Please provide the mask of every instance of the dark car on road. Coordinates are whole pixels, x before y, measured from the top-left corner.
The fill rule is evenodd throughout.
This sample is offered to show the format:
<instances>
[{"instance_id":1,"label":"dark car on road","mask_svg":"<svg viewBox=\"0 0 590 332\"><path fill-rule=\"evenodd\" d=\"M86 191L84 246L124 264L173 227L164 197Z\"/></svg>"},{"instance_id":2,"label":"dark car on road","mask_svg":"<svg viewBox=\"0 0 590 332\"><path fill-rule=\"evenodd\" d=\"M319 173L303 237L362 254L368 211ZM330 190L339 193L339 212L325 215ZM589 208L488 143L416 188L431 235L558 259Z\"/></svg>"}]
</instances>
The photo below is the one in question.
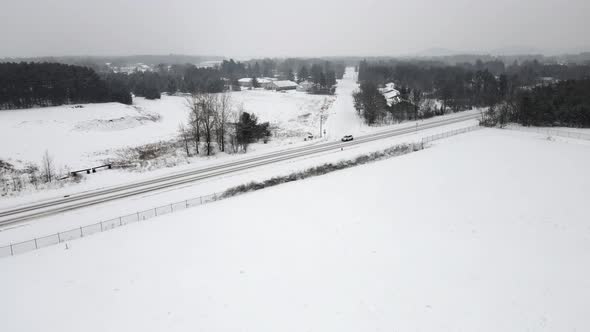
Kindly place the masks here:
<instances>
[{"instance_id":1,"label":"dark car on road","mask_svg":"<svg viewBox=\"0 0 590 332\"><path fill-rule=\"evenodd\" d=\"M342 137L341 141L345 142L350 141L351 141L353 140L353 136L351 135L344 135L346 136Z\"/></svg>"}]
</instances>

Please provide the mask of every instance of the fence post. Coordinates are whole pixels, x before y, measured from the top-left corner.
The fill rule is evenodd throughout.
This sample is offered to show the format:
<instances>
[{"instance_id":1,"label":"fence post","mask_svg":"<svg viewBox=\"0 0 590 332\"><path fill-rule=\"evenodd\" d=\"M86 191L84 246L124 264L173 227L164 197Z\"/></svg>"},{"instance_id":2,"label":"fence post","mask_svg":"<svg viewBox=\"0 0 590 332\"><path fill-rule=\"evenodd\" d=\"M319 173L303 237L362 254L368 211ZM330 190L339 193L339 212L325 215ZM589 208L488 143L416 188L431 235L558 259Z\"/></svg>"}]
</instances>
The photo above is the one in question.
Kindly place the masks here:
<instances>
[{"instance_id":1,"label":"fence post","mask_svg":"<svg viewBox=\"0 0 590 332\"><path fill-rule=\"evenodd\" d=\"M198 197L200 198L200 204L202 205L203 204L202 200L202 196Z\"/></svg>"},{"instance_id":2,"label":"fence post","mask_svg":"<svg viewBox=\"0 0 590 332\"><path fill-rule=\"evenodd\" d=\"M35 249L38 249L37 238L35 238L34 241L35 245Z\"/></svg>"},{"instance_id":3,"label":"fence post","mask_svg":"<svg viewBox=\"0 0 590 332\"><path fill-rule=\"evenodd\" d=\"M171 212L175 211L173 209L173 204L170 204Z\"/></svg>"},{"instance_id":4,"label":"fence post","mask_svg":"<svg viewBox=\"0 0 590 332\"><path fill-rule=\"evenodd\" d=\"M58 243L61 243L61 239L59 231L57 234L58 238Z\"/></svg>"},{"instance_id":5,"label":"fence post","mask_svg":"<svg viewBox=\"0 0 590 332\"><path fill-rule=\"evenodd\" d=\"M83 236L83 231L81 225L80 227L80 234L82 238Z\"/></svg>"},{"instance_id":6,"label":"fence post","mask_svg":"<svg viewBox=\"0 0 590 332\"><path fill-rule=\"evenodd\" d=\"M13 250L13 246L11 242L10 246L11 256L15 255L14 254Z\"/></svg>"},{"instance_id":7,"label":"fence post","mask_svg":"<svg viewBox=\"0 0 590 332\"><path fill-rule=\"evenodd\" d=\"M137 212L137 220L139 223L140 219L139 212Z\"/></svg>"},{"instance_id":8,"label":"fence post","mask_svg":"<svg viewBox=\"0 0 590 332\"><path fill-rule=\"evenodd\" d=\"M103 222L100 222L101 233L102 231L103 233Z\"/></svg>"},{"instance_id":9,"label":"fence post","mask_svg":"<svg viewBox=\"0 0 590 332\"><path fill-rule=\"evenodd\" d=\"M121 227L122 225L122 217L119 217L119 223Z\"/></svg>"},{"instance_id":10,"label":"fence post","mask_svg":"<svg viewBox=\"0 0 590 332\"><path fill-rule=\"evenodd\" d=\"M188 208L188 200L185 200L185 208Z\"/></svg>"},{"instance_id":11,"label":"fence post","mask_svg":"<svg viewBox=\"0 0 590 332\"><path fill-rule=\"evenodd\" d=\"M157 215L157 208L154 208L154 213L156 217Z\"/></svg>"}]
</instances>

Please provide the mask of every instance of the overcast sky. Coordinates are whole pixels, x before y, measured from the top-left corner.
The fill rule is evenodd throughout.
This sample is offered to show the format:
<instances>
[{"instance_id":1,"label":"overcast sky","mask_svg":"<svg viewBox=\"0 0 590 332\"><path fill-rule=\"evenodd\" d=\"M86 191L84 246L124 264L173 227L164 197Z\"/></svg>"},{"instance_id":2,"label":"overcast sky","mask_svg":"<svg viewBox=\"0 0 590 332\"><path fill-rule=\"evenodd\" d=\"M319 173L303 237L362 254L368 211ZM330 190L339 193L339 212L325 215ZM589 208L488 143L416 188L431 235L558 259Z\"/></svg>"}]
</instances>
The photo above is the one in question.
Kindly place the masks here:
<instances>
[{"instance_id":1,"label":"overcast sky","mask_svg":"<svg viewBox=\"0 0 590 332\"><path fill-rule=\"evenodd\" d=\"M407 0L403 1L387 0L293 0L289 1L269 0L223 0L219 1L183 0L0 0L0 56L85 55L174 54L202 54L232 56L309 56L336 55L396 55L409 54L432 48L445 48L460 51L486 51L516 46L546 50L590 50L590 0Z\"/></svg>"}]
</instances>

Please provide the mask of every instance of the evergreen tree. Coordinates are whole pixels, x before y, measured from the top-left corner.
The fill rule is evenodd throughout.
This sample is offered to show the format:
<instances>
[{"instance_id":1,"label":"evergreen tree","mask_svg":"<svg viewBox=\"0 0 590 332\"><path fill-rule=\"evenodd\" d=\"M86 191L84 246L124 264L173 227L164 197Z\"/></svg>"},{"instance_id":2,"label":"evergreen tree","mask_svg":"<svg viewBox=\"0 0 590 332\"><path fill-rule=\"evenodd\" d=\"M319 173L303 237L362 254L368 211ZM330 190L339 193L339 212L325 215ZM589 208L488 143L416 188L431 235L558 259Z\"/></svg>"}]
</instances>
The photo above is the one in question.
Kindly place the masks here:
<instances>
[{"instance_id":1,"label":"evergreen tree","mask_svg":"<svg viewBox=\"0 0 590 332\"><path fill-rule=\"evenodd\" d=\"M269 123L267 122L259 124L256 116L246 112L242 112L238 122L236 125L236 134L238 143L246 153L249 144L250 144L262 138L270 136Z\"/></svg>"},{"instance_id":2,"label":"evergreen tree","mask_svg":"<svg viewBox=\"0 0 590 332\"><path fill-rule=\"evenodd\" d=\"M297 77L297 82L300 83L308 79L309 75L309 73L307 68L304 64L304 66L301 66L298 72Z\"/></svg>"},{"instance_id":3,"label":"evergreen tree","mask_svg":"<svg viewBox=\"0 0 590 332\"><path fill-rule=\"evenodd\" d=\"M261 71L260 66L258 62L256 62L253 69L252 76L255 77L260 77L261 73Z\"/></svg>"},{"instance_id":4,"label":"evergreen tree","mask_svg":"<svg viewBox=\"0 0 590 332\"><path fill-rule=\"evenodd\" d=\"M294 81L295 81L295 76L292 70L290 68L287 74L287 80Z\"/></svg>"},{"instance_id":5,"label":"evergreen tree","mask_svg":"<svg viewBox=\"0 0 590 332\"><path fill-rule=\"evenodd\" d=\"M251 86L254 88L259 88L260 86L260 85L256 77L253 77L251 81Z\"/></svg>"},{"instance_id":6,"label":"evergreen tree","mask_svg":"<svg viewBox=\"0 0 590 332\"><path fill-rule=\"evenodd\" d=\"M321 66L317 64L313 64L310 71L311 79L312 82L318 84L320 84L323 71Z\"/></svg>"}]
</instances>

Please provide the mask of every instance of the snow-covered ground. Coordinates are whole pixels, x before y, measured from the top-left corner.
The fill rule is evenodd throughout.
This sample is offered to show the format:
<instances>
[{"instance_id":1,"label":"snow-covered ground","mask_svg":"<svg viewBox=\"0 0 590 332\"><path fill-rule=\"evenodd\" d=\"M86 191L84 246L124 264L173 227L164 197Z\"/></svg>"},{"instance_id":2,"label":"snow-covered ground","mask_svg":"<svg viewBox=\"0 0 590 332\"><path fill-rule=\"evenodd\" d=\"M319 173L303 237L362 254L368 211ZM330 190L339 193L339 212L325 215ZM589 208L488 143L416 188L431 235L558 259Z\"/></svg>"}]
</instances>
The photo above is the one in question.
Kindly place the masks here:
<instances>
[{"instance_id":1,"label":"snow-covered ground","mask_svg":"<svg viewBox=\"0 0 590 332\"><path fill-rule=\"evenodd\" d=\"M0 247L88 225L141 211L223 191L228 188L253 181L261 181L273 176L284 175L328 162L336 162L387 148L402 143L419 142L424 137L476 125L478 120L469 120L452 124L354 146L348 147L341 151L338 147L327 153L290 160L205 180L196 181L186 185L148 193L67 212L23 222L16 225L0 226ZM80 188L103 188L119 184L149 179L195 168L195 165L187 165L168 169L162 169L145 173L116 170L94 174L85 182L75 187L67 187L45 192L39 192L26 196L20 196L0 201L0 208L6 209L33 202L38 203L46 199L78 194L84 191ZM222 161L213 158L206 161L207 165L219 165ZM413 123L404 123L398 127L413 127ZM258 152L246 156L251 157Z\"/></svg>"},{"instance_id":2,"label":"snow-covered ground","mask_svg":"<svg viewBox=\"0 0 590 332\"><path fill-rule=\"evenodd\" d=\"M590 193L590 146L549 140L531 133L485 129L437 142L432 148L396 158L272 188L120 228L69 243L68 251L62 245L0 260L0 322L6 331L178 331L195 330L218 331L398 331L581 331L590 330L590 227L586 200Z\"/></svg>"},{"instance_id":3,"label":"snow-covered ground","mask_svg":"<svg viewBox=\"0 0 590 332\"><path fill-rule=\"evenodd\" d=\"M516 124L510 124L505 127L505 129L524 131L530 132L534 132L545 135L553 139L558 138L571 138L583 140L590 140L590 129L586 128L580 128L558 127L527 127Z\"/></svg>"},{"instance_id":4,"label":"snow-covered ground","mask_svg":"<svg viewBox=\"0 0 590 332\"><path fill-rule=\"evenodd\" d=\"M53 156L59 168L66 165L69 170L95 166L103 160L112 156L119 149L171 139L177 136L179 123L187 121L188 111L184 97L170 96L162 96L162 100L147 100L143 98L135 98L132 107L117 103L95 104L84 104L82 108L77 108L72 105L33 109L0 111L0 132L3 138L0 142L0 159L13 163L19 166L28 162L39 163L46 149ZM304 134L309 131L319 132L319 115L323 108L327 107L335 100L333 96L310 95L302 92L292 91L282 93L265 90L246 90L237 92L231 92L232 102L236 110L243 104L243 110L257 115L261 121L268 121L278 128L274 143L262 147L286 144L292 141L301 141Z\"/></svg>"},{"instance_id":5,"label":"snow-covered ground","mask_svg":"<svg viewBox=\"0 0 590 332\"><path fill-rule=\"evenodd\" d=\"M325 112L335 100L335 96L313 95L293 90L279 92L257 89L253 90L243 90L239 92L231 92L233 102L236 106L243 105L245 111L255 113L261 121L269 121L274 127L279 128L273 133L274 139L280 140L289 139L289 142L301 141L303 135L309 132L315 136L319 136L319 126L320 114Z\"/></svg>"}]
</instances>

